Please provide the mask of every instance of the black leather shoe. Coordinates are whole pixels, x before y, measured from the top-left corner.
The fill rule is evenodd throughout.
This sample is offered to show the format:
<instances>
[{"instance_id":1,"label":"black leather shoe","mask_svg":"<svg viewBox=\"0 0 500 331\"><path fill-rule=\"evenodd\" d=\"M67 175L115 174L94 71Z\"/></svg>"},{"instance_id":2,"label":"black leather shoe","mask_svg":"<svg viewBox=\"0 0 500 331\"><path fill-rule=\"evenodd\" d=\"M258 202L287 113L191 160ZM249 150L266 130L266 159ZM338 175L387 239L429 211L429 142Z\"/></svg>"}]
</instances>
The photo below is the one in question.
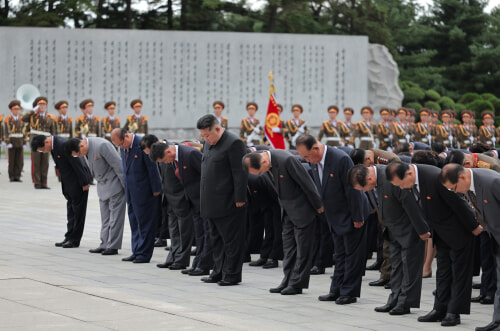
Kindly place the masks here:
<instances>
[{"instance_id":1,"label":"black leather shoe","mask_svg":"<svg viewBox=\"0 0 500 331\"><path fill-rule=\"evenodd\" d=\"M339 305L344 305L354 303L358 300L357 299L356 297L346 296L341 296L334 302Z\"/></svg>"},{"instance_id":2,"label":"black leather shoe","mask_svg":"<svg viewBox=\"0 0 500 331\"><path fill-rule=\"evenodd\" d=\"M421 322L436 322L443 321L441 320L445 317L446 313L441 311L432 310L432 311L427 314L423 316L418 317L418 321Z\"/></svg>"},{"instance_id":3,"label":"black leather shoe","mask_svg":"<svg viewBox=\"0 0 500 331\"><path fill-rule=\"evenodd\" d=\"M190 256L191 255L192 256L196 256L197 247L196 249L196 247L192 247L191 250Z\"/></svg>"},{"instance_id":4,"label":"black leather shoe","mask_svg":"<svg viewBox=\"0 0 500 331\"><path fill-rule=\"evenodd\" d=\"M253 266L257 267L265 265L267 261L267 259L259 258L259 259L253 262L251 262L250 261L249 266Z\"/></svg>"},{"instance_id":5,"label":"black leather shoe","mask_svg":"<svg viewBox=\"0 0 500 331\"><path fill-rule=\"evenodd\" d=\"M472 286L472 289L480 289L481 287L481 283L477 284L473 284Z\"/></svg>"},{"instance_id":6,"label":"black leather shoe","mask_svg":"<svg viewBox=\"0 0 500 331\"><path fill-rule=\"evenodd\" d=\"M110 248L106 249L100 254L108 256L109 255L117 255L118 253L118 249L113 249Z\"/></svg>"},{"instance_id":7,"label":"black leather shoe","mask_svg":"<svg viewBox=\"0 0 500 331\"><path fill-rule=\"evenodd\" d=\"M229 281L223 280L221 280L216 283L220 286L234 286L239 284L239 282Z\"/></svg>"},{"instance_id":8,"label":"black leather shoe","mask_svg":"<svg viewBox=\"0 0 500 331\"><path fill-rule=\"evenodd\" d=\"M279 286L275 288L272 288L268 291L271 293L281 293L281 291L287 287L284 286Z\"/></svg>"},{"instance_id":9,"label":"black leather shoe","mask_svg":"<svg viewBox=\"0 0 500 331\"><path fill-rule=\"evenodd\" d=\"M280 292L282 296L283 295L292 295L301 294L303 293L302 289L298 289L293 287L294 286L289 286L285 288Z\"/></svg>"},{"instance_id":10,"label":"black leather shoe","mask_svg":"<svg viewBox=\"0 0 500 331\"><path fill-rule=\"evenodd\" d=\"M57 247L61 247L68 241L65 239L61 242L59 242L55 243L56 248Z\"/></svg>"},{"instance_id":11,"label":"black leather shoe","mask_svg":"<svg viewBox=\"0 0 500 331\"><path fill-rule=\"evenodd\" d=\"M106 249L102 248L96 248L94 249L90 249L89 252L92 253L101 253Z\"/></svg>"},{"instance_id":12,"label":"black leather shoe","mask_svg":"<svg viewBox=\"0 0 500 331\"><path fill-rule=\"evenodd\" d=\"M175 264L170 265L169 268L171 270L181 270L186 269L186 267L179 264L173 263Z\"/></svg>"},{"instance_id":13,"label":"black leather shoe","mask_svg":"<svg viewBox=\"0 0 500 331\"><path fill-rule=\"evenodd\" d=\"M366 270L379 270L382 264L382 261L376 261L376 262L369 266L364 269Z\"/></svg>"},{"instance_id":14,"label":"black leather shoe","mask_svg":"<svg viewBox=\"0 0 500 331\"><path fill-rule=\"evenodd\" d=\"M267 263L266 263L261 267L265 269L277 268L278 266L278 261L276 260L271 260L273 259L269 260L268 259Z\"/></svg>"},{"instance_id":15,"label":"black leather shoe","mask_svg":"<svg viewBox=\"0 0 500 331\"><path fill-rule=\"evenodd\" d=\"M369 281L369 286L383 286L389 283L389 280L379 279L378 280L370 282Z\"/></svg>"},{"instance_id":16,"label":"black leather shoe","mask_svg":"<svg viewBox=\"0 0 500 331\"><path fill-rule=\"evenodd\" d=\"M185 269L180 272L183 274L188 274L196 269L194 268L188 268L190 269Z\"/></svg>"},{"instance_id":17,"label":"black leather shoe","mask_svg":"<svg viewBox=\"0 0 500 331\"><path fill-rule=\"evenodd\" d=\"M132 254L131 256L123 258L122 257L122 261L128 262L132 262L136 259L135 258Z\"/></svg>"},{"instance_id":18,"label":"black leather shoe","mask_svg":"<svg viewBox=\"0 0 500 331\"><path fill-rule=\"evenodd\" d=\"M494 298L490 296L485 296L480 302L481 304L486 305L490 305L494 303Z\"/></svg>"},{"instance_id":19,"label":"black leather shoe","mask_svg":"<svg viewBox=\"0 0 500 331\"><path fill-rule=\"evenodd\" d=\"M61 246L64 248L75 248L79 247L79 243L77 243L72 241L68 241Z\"/></svg>"},{"instance_id":20,"label":"black leather shoe","mask_svg":"<svg viewBox=\"0 0 500 331\"><path fill-rule=\"evenodd\" d=\"M491 322L491 323L483 327L477 327L476 326L475 331L496 331L500 330L500 322Z\"/></svg>"},{"instance_id":21,"label":"black leather shoe","mask_svg":"<svg viewBox=\"0 0 500 331\"><path fill-rule=\"evenodd\" d=\"M167 243L166 239L163 239L157 238L154 243L154 247L166 247L167 245Z\"/></svg>"},{"instance_id":22,"label":"black leather shoe","mask_svg":"<svg viewBox=\"0 0 500 331\"><path fill-rule=\"evenodd\" d=\"M168 268L174 263L172 262L164 262L166 263L157 264L156 266L159 268Z\"/></svg>"},{"instance_id":23,"label":"black leather shoe","mask_svg":"<svg viewBox=\"0 0 500 331\"><path fill-rule=\"evenodd\" d=\"M325 272L325 268L320 268L316 266L313 266L310 271L310 274L313 275L317 275L324 274Z\"/></svg>"},{"instance_id":24,"label":"black leather shoe","mask_svg":"<svg viewBox=\"0 0 500 331\"><path fill-rule=\"evenodd\" d=\"M486 296L482 295L479 295L479 296L471 298L471 302L476 303L482 302L480 301Z\"/></svg>"},{"instance_id":25,"label":"black leather shoe","mask_svg":"<svg viewBox=\"0 0 500 331\"><path fill-rule=\"evenodd\" d=\"M390 282L388 282L388 283L384 285L384 289L391 289L390 284Z\"/></svg>"},{"instance_id":26,"label":"black leather shoe","mask_svg":"<svg viewBox=\"0 0 500 331\"><path fill-rule=\"evenodd\" d=\"M327 293L329 294L319 296L318 299L320 301L336 301L340 296L341 295L331 293Z\"/></svg>"},{"instance_id":27,"label":"black leather shoe","mask_svg":"<svg viewBox=\"0 0 500 331\"><path fill-rule=\"evenodd\" d=\"M400 307L396 307L389 311L390 316L391 315L395 315L395 316L399 315L403 315L410 314L410 308Z\"/></svg>"},{"instance_id":28,"label":"black leather shoe","mask_svg":"<svg viewBox=\"0 0 500 331\"><path fill-rule=\"evenodd\" d=\"M441 326L455 326L461 323L459 314L447 313L441 322Z\"/></svg>"},{"instance_id":29,"label":"black leather shoe","mask_svg":"<svg viewBox=\"0 0 500 331\"><path fill-rule=\"evenodd\" d=\"M139 258L135 258L133 262L134 263L139 264L144 263L148 263L151 261Z\"/></svg>"},{"instance_id":30,"label":"black leather shoe","mask_svg":"<svg viewBox=\"0 0 500 331\"><path fill-rule=\"evenodd\" d=\"M197 268L187 274L189 274L189 276L198 276L209 275L209 270L205 270L198 268Z\"/></svg>"},{"instance_id":31,"label":"black leather shoe","mask_svg":"<svg viewBox=\"0 0 500 331\"><path fill-rule=\"evenodd\" d=\"M394 306L387 304L386 305L378 307L377 306L374 310L377 312L381 312L386 313L390 311L394 308Z\"/></svg>"},{"instance_id":32,"label":"black leather shoe","mask_svg":"<svg viewBox=\"0 0 500 331\"><path fill-rule=\"evenodd\" d=\"M211 277L205 277L201 278L201 282L202 281L206 283L218 283L219 280L217 279L215 279Z\"/></svg>"},{"instance_id":33,"label":"black leather shoe","mask_svg":"<svg viewBox=\"0 0 500 331\"><path fill-rule=\"evenodd\" d=\"M170 250L170 246L166 246L164 249L168 251Z\"/></svg>"}]
</instances>

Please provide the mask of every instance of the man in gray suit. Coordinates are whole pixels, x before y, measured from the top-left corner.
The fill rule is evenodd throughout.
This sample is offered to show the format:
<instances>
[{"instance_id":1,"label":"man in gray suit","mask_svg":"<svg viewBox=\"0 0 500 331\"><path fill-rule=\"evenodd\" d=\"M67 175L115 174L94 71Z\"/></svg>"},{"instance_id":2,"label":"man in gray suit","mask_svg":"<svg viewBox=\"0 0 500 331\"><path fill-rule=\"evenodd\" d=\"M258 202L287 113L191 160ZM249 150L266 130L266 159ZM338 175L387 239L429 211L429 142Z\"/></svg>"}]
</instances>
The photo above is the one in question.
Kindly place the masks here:
<instances>
[{"instance_id":1,"label":"man in gray suit","mask_svg":"<svg viewBox=\"0 0 500 331\"><path fill-rule=\"evenodd\" d=\"M430 237L430 231L417 202L412 195L412 191L393 186L386 178L385 171L386 165L380 165L367 167L363 165L357 165L349 170L349 182L357 190L367 192L369 198L386 224L387 229L385 233L388 238L392 269L390 285L392 291L386 305L374 309L378 312L387 312L391 315L402 315L410 313L410 308L420 308L422 277L421 271L423 266L425 249L425 240Z\"/></svg>"},{"instance_id":2,"label":"man in gray suit","mask_svg":"<svg viewBox=\"0 0 500 331\"><path fill-rule=\"evenodd\" d=\"M458 164L448 164L441 170L440 180L443 185L450 190L459 193L465 194L466 198L480 217L486 224L487 230L494 239L494 251L496 259L497 285L497 289L495 294L493 319L491 323L483 327L477 327L475 331L481 331L500 330L500 223L497 222L500 211L500 173L487 169L473 168L475 169L467 169Z\"/></svg>"},{"instance_id":3,"label":"man in gray suit","mask_svg":"<svg viewBox=\"0 0 500 331\"><path fill-rule=\"evenodd\" d=\"M107 139L94 137L82 139L72 138L65 143L65 151L68 155L85 157L92 175L97 181L97 191L99 198L102 225L101 228L101 244L97 248L89 250L90 253L100 253L103 255L116 255L121 248L123 235L125 212L125 195L123 179L123 168L121 160L113 145Z\"/></svg>"},{"instance_id":4,"label":"man in gray suit","mask_svg":"<svg viewBox=\"0 0 500 331\"><path fill-rule=\"evenodd\" d=\"M316 213L323 213L324 210L321 199L314 183L307 171L296 157L287 151L279 150L269 150L271 151L256 152L245 155L244 160L244 165L248 172L255 175L263 174L269 171L281 205L284 211L282 231L284 256L283 263L284 278L278 287L270 289L270 293L280 293L284 295L302 294L302 289L308 288L313 256L315 232L315 221Z\"/></svg>"}]
</instances>

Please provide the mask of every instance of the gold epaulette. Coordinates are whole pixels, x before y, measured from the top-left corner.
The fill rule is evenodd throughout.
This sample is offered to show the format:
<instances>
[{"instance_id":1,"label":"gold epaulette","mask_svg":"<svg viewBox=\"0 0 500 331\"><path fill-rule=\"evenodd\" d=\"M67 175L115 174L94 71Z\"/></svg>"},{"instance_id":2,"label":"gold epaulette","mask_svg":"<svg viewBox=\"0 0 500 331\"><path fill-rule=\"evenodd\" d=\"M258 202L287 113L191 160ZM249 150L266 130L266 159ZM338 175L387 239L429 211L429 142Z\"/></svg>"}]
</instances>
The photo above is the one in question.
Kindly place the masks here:
<instances>
[{"instance_id":1,"label":"gold epaulette","mask_svg":"<svg viewBox=\"0 0 500 331\"><path fill-rule=\"evenodd\" d=\"M484 168L489 169L491 168L491 164L490 163L485 161L480 161L480 159L477 163L477 168Z\"/></svg>"},{"instance_id":2,"label":"gold epaulette","mask_svg":"<svg viewBox=\"0 0 500 331\"><path fill-rule=\"evenodd\" d=\"M363 133L365 134L369 132L369 128L367 127L363 121L359 121L358 124L359 130Z\"/></svg>"},{"instance_id":3,"label":"gold epaulette","mask_svg":"<svg viewBox=\"0 0 500 331\"><path fill-rule=\"evenodd\" d=\"M330 121L324 121L322 125L327 133L332 134L334 132L333 127L333 125L330 125Z\"/></svg>"},{"instance_id":4,"label":"gold epaulette","mask_svg":"<svg viewBox=\"0 0 500 331\"><path fill-rule=\"evenodd\" d=\"M382 134L384 135L388 135L389 133L389 128L385 127L385 126L382 122L378 124L379 129Z\"/></svg>"},{"instance_id":5,"label":"gold epaulette","mask_svg":"<svg viewBox=\"0 0 500 331\"><path fill-rule=\"evenodd\" d=\"M141 116L141 118L143 121L147 121L148 120L147 116Z\"/></svg>"}]
</instances>

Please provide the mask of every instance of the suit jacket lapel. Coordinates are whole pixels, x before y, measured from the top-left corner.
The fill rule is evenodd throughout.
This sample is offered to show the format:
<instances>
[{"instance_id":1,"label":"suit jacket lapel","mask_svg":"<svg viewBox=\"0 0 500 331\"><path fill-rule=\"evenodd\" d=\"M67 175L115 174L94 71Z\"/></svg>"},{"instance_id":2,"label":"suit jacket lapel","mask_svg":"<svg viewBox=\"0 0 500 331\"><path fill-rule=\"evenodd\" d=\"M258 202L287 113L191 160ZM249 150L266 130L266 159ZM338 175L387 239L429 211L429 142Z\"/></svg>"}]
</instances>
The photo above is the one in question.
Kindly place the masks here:
<instances>
[{"instance_id":1,"label":"suit jacket lapel","mask_svg":"<svg viewBox=\"0 0 500 331\"><path fill-rule=\"evenodd\" d=\"M311 165L312 171L312 176L315 184L319 193L322 193L322 188L321 183L319 179L318 164L313 164Z\"/></svg>"}]
</instances>

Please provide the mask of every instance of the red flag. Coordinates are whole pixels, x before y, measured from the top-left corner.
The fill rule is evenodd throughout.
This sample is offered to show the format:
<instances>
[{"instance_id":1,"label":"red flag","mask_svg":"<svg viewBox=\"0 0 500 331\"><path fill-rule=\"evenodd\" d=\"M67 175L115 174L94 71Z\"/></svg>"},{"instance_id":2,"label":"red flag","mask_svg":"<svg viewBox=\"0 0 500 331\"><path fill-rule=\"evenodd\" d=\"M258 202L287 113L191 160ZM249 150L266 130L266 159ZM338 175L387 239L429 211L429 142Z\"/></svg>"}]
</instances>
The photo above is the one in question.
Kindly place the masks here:
<instances>
[{"instance_id":1,"label":"red flag","mask_svg":"<svg viewBox=\"0 0 500 331\"><path fill-rule=\"evenodd\" d=\"M280 115L275 98L274 91L274 86L271 81L270 92L270 98L266 117L265 124L265 133L266 139L270 146L276 149L285 149L285 143L283 135L280 133L271 131L274 128L281 128L281 122L279 116ZM270 79L272 82L272 73L270 73Z\"/></svg>"}]
</instances>

